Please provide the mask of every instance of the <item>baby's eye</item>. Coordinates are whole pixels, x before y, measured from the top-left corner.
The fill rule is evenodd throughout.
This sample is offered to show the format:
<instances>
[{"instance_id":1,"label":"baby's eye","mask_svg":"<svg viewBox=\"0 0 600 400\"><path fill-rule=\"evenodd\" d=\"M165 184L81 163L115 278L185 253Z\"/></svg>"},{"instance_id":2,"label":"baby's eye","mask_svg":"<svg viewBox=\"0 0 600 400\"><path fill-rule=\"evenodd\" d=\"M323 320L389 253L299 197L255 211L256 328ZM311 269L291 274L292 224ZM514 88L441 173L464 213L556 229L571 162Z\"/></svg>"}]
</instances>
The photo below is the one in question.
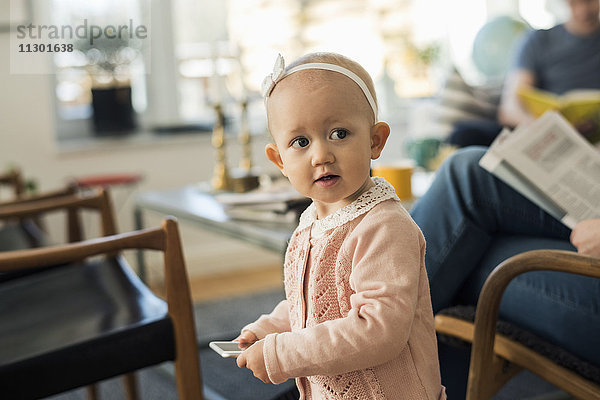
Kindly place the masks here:
<instances>
[{"instance_id":1,"label":"baby's eye","mask_svg":"<svg viewBox=\"0 0 600 400\"><path fill-rule=\"evenodd\" d=\"M343 139L347 136L348 132L344 129L336 129L331 133L330 138L335 140L339 140Z\"/></svg>"},{"instance_id":2,"label":"baby's eye","mask_svg":"<svg viewBox=\"0 0 600 400\"><path fill-rule=\"evenodd\" d=\"M303 137L299 137L299 138L294 139L291 144L292 147L299 148L303 148L309 145L309 141L307 138Z\"/></svg>"}]
</instances>

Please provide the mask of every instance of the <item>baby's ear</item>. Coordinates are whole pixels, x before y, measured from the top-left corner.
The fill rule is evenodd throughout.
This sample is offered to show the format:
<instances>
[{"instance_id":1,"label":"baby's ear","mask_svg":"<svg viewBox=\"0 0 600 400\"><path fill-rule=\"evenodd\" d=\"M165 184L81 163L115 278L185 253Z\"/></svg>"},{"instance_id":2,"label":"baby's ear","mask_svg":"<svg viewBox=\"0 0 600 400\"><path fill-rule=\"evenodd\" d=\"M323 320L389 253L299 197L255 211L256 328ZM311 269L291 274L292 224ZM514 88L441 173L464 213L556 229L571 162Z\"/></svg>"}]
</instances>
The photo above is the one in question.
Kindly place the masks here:
<instances>
[{"instance_id":1,"label":"baby's ear","mask_svg":"<svg viewBox=\"0 0 600 400\"><path fill-rule=\"evenodd\" d=\"M371 127L371 159L375 160L379 157L385 145L390 134L390 128L388 124L384 122L379 122Z\"/></svg>"},{"instance_id":2,"label":"baby's ear","mask_svg":"<svg viewBox=\"0 0 600 400\"><path fill-rule=\"evenodd\" d=\"M283 175L287 177L284 167L284 165L281 156L277 147L275 144L270 143L266 145L265 150L265 154L267 158L268 159L279 168Z\"/></svg>"}]
</instances>

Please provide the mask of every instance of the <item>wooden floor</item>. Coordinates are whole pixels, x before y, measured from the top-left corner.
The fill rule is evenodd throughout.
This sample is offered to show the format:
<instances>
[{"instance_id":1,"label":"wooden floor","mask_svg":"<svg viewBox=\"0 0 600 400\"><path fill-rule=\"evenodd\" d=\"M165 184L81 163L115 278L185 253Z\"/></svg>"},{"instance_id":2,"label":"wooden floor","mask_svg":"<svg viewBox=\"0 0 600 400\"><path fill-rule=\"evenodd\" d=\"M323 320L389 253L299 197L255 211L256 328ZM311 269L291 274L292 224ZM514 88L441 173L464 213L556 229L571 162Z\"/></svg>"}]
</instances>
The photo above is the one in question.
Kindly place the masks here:
<instances>
[{"instance_id":1,"label":"wooden floor","mask_svg":"<svg viewBox=\"0 0 600 400\"><path fill-rule=\"evenodd\" d=\"M203 301L213 299L262 291L279 288L283 287L282 269L280 265L276 265L246 270L234 271L206 276L190 277L190 283L193 302Z\"/></svg>"},{"instance_id":2,"label":"wooden floor","mask_svg":"<svg viewBox=\"0 0 600 400\"><path fill-rule=\"evenodd\" d=\"M269 290L283 287L282 269L280 265L274 265L256 268L237 270L207 275L189 276L192 298L194 302L199 302ZM162 297L164 294L161 285L151 285L153 291Z\"/></svg>"},{"instance_id":3,"label":"wooden floor","mask_svg":"<svg viewBox=\"0 0 600 400\"><path fill-rule=\"evenodd\" d=\"M182 240L185 261L191 288L192 298L196 302L257 292L283 287L283 277L282 273L283 255L237 239L233 239L198 227L199 226L181 221L179 228ZM146 270L146 280L154 291L160 295L164 280L164 267L162 255L157 252L146 252L145 256ZM161 223L163 216L145 212L145 226L157 226ZM136 252L126 253L126 256L132 265L137 265Z\"/></svg>"}]
</instances>

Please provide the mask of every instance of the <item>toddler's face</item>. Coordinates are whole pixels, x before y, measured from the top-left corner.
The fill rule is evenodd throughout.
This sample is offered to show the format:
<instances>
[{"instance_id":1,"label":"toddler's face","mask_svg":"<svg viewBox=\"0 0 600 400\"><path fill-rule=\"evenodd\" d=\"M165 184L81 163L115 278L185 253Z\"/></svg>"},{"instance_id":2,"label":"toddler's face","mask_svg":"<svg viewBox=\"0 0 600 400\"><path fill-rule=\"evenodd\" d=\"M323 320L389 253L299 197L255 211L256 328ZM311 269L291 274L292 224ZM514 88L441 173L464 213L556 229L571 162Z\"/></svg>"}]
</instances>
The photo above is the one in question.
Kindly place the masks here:
<instances>
[{"instance_id":1,"label":"toddler's face","mask_svg":"<svg viewBox=\"0 0 600 400\"><path fill-rule=\"evenodd\" d=\"M350 203L372 185L369 175L370 160L379 157L390 128L384 123L372 124L372 112L364 96L356 84L345 76L332 72L327 72L327 78L309 82L302 80L302 74L310 71L300 71L279 82L268 100L269 127L276 144L266 147L267 157L277 165L298 191L314 200L319 219Z\"/></svg>"}]
</instances>

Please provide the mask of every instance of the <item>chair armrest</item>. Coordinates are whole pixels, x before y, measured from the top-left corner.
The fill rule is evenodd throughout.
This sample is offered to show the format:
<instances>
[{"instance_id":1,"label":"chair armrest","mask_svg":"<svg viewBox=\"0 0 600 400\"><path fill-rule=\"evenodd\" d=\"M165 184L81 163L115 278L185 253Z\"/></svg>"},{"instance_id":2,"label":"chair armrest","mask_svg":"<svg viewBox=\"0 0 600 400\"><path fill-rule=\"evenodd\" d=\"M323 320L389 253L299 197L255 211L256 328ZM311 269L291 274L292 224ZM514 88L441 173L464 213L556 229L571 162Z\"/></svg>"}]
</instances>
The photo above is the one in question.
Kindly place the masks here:
<instances>
[{"instance_id":1,"label":"chair armrest","mask_svg":"<svg viewBox=\"0 0 600 400\"><path fill-rule=\"evenodd\" d=\"M4 272L22 269L52 266L78 261L88 257L130 249L144 249L165 250L165 232L160 228L156 228L119 234L73 243L23 250L0 252L0 271Z\"/></svg>"},{"instance_id":2,"label":"chair armrest","mask_svg":"<svg viewBox=\"0 0 600 400\"><path fill-rule=\"evenodd\" d=\"M98 200L101 196L101 190L91 195L80 195L72 193L67 193L49 197L44 196L39 198L33 198L21 201L21 200L4 203L0 203L0 219L17 218L27 218L62 209L75 208L99 208Z\"/></svg>"},{"instance_id":3,"label":"chair armrest","mask_svg":"<svg viewBox=\"0 0 600 400\"><path fill-rule=\"evenodd\" d=\"M47 213L59 210L67 210L69 214L69 233L70 241L76 241L81 240L81 228L77 219L76 211L79 209L95 209L100 212L102 223L102 235L111 235L117 233L111 201L107 190L98 190L91 194L80 194L74 193L46 195L39 198L0 204L0 219L15 219L34 218Z\"/></svg>"},{"instance_id":4,"label":"chair armrest","mask_svg":"<svg viewBox=\"0 0 600 400\"><path fill-rule=\"evenodd\" d=\"M564 250L533 250L509 258L496 267L487 278L481 291L477 305L471 360L469 372L469 382L467 392L467 399L476 399L483 398L479 390L481 385L471 385L473 381L483 380L487 370L491 370L490 366L493 360L493 351L495 336L495 328L502 296L509 283L516 277L524 273L534 271L551 271L572 273L591 277L600 278L600 259Z\"/></svg>"},{"instance_id":5,"label":"chair armrest","mask_svg":"<svg viewBox=\"0 0 600 400\"><path fill-rule=\"evenodd\" d=\"M593 257L565 250L532 250L512 257L506 260L493 270L487 280L493 281L490 286L499 286L501 282L505 283L504 287L513 279L517 276L526 272L535 271L554 271L571 273L593 277L600 278L600 258Z\"/></svg>"},{"instance_id":6,"label":"chair armrest","mask_svg":"<svg viewBox=\"0 0 600 400\"><path fill-rule=\"evenodd\" d=\"M60 189L39 194L23 197L13 200L0 202L0 207L9 206L28 203L31 202L36 202L42 200L76 194L77 188L73 186L67 186L67 187Z\"/></svg>"}]
</instances>

